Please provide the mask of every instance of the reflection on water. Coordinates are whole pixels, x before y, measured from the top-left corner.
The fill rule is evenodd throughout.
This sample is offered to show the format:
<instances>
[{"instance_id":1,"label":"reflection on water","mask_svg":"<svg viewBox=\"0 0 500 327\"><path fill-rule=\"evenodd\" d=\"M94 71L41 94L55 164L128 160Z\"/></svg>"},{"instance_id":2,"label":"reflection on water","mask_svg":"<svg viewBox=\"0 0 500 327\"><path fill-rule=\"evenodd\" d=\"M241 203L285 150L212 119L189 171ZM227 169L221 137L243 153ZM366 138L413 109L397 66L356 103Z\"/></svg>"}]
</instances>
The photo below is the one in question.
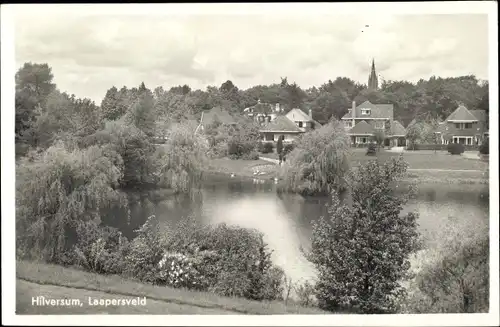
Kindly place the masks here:
<instances>
[{"instance_id":1,"label":"reflection on water","mask_svg":"<svg viewBox=\"0 0 500 327\"><path fill-rule=\"evenodd\" d=\"M300 249L310 249L311 221L327 214L328 197L304 197L297 195L276 193L276 187L273 182L257 183L232 179L215 179L207 181L201 192L193 197L183 196L161 196L149 194L145 195L130 194L132 215L129 225L120 220L119 226L131 237L133 230L141 225L149 215L156 214L159 219L166 224L174 223L190 215L197 217L202 222L210 224L225 223L242 227L257 229L263 233L265 240L274 251L273 256L274 262L284 268L287 274L295 281L314 276L314 270L310 263L306 261ZM449 224L448 217L473 223L488 223L489 198L487 185L451 185L431 184L419 186L418 197L406 206L405 211L418 211L420 229L430 243L434 242L445 225Z\"/></svg>"}]
</instances>

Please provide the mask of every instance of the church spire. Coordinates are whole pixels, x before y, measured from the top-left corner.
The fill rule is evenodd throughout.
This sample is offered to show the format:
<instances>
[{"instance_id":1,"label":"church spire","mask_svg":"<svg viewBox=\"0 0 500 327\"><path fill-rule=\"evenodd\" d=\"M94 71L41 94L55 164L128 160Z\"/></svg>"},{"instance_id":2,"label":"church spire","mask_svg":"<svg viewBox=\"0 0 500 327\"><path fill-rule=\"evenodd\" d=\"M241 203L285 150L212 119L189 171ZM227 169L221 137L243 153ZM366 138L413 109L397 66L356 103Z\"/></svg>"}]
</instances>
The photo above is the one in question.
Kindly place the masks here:
<instances>
[{"instance_id":1,"label":"church spire","mask_svg":"<svg viewBox=\"0 0 500 327\"><path fill-rule=\"evenodd\" d=\"M368 88L372 90L377 90L378 88L378 80L375 67L374 59L372 57L372 63L371 72L369 76L368 83Z\"/></svg>"}]
</instances>

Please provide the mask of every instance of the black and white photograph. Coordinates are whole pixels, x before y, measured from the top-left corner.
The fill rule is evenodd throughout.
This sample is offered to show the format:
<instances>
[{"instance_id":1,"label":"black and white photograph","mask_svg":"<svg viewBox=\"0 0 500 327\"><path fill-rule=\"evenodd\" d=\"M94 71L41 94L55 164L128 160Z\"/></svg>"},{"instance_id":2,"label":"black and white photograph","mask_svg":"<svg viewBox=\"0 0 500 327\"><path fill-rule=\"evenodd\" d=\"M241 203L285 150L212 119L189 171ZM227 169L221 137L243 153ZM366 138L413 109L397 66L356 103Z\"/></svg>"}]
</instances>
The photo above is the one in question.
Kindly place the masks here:
<instances>
[{"instance_id":1,"label":"black and white photograph","mask_svg":"<svg viewBox=\"0 0 500 327\"><path fill-rule=\"evenodd\" d=\"M498 3L493 1L450 1L446 2L301 3L9 4L1 5L2 193L2 323L8 325L260 325L383 326L499 325L498 142Z\"/></svg>"}]
</instances>

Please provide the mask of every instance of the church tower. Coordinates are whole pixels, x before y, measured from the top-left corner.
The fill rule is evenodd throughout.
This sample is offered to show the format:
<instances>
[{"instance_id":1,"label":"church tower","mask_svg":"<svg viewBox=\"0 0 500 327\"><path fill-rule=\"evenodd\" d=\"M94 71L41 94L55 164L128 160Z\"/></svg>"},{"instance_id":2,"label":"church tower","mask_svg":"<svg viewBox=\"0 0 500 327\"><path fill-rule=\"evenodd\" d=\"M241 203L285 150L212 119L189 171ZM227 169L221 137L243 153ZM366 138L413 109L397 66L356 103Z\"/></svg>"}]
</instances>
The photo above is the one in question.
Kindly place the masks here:
<instances>
[{"instance_id":1,"label":"church tower","mask_svg":"<svg viewBox=\"0 0 500 327\"><path fill-rule=\"evenodd\" d=\"M373 90L377 90L378 88L378 80L375 68L374 59L372 59L372 63L371 72L369 76L368 83L368 89Z\"/></svg>"}]
</instances>

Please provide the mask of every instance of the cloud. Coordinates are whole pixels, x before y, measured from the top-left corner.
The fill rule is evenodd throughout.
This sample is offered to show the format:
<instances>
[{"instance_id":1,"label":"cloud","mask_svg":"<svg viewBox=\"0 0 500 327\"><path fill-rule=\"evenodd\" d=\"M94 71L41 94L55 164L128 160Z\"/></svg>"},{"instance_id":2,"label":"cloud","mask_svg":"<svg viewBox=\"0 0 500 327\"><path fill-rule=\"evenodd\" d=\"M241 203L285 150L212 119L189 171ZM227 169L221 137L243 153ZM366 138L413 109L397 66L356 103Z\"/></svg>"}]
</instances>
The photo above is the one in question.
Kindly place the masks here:
<instances>
[{"instance_id":1,"label":"cloud","mask_svg":"<svg viewBox=\"0 0 500 327\"><path fill-rule=\"evenodd\" d=\"M338 76L345 76L366 84L372 58L376 61L377 72L385 79L408 79L413 81L433 75L452 74L458 75L473 73L482 78L487 78L488 66L487 15L409 15L405 16L375 15L283 15L277 14L257 15L214 15L194 16L184 15L128 16L114 15L86 16L76 13L60 12L44 15L20 13L16 20L16 64L19 68L25 61L46 62L53 68L56 83L63 90L100 101L110 86L136 86L143 81L152 88L161 85L165 88L175 85L186 84L203 89L210 84L218 86L228 78L240 88L279 82L279 76L288 76L289 81L295 81L304 88L323 83Z\"/></svg>"}]
</instances>

